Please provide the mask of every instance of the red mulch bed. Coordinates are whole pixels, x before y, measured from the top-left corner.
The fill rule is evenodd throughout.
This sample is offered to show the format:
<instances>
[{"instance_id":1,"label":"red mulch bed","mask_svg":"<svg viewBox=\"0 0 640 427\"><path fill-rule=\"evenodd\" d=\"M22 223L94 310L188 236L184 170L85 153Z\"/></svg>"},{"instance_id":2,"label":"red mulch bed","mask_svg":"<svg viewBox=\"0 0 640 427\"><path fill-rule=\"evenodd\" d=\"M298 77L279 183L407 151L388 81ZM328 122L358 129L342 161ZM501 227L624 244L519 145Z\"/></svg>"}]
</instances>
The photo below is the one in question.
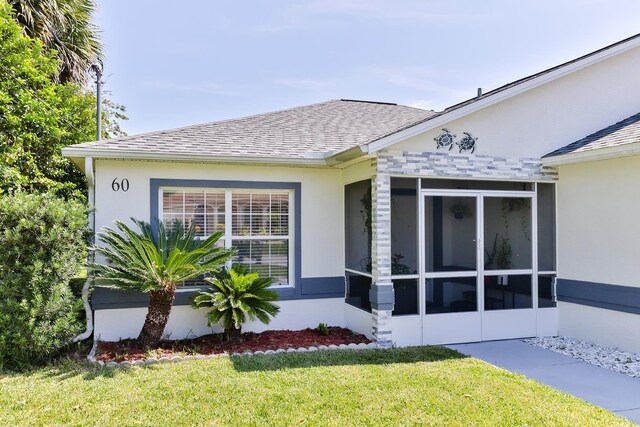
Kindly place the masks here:
<instances>
[{"instance_id":1,"label":"red mulch bed","mask_svg":"<svg viewBox=\"0 0 640 427\"><path fill-rule=\"evenodd\" d=\"M207 355L227 353L227 354L260 351L329 345L368 343L371 341L363 335L355 333L348 329L337 327L328 327L329 335L320 335L317 329L307 329L299 331L284 330L280 331L267 331L260 333L243 333L240 341L223 341L222 334L206 335L198 338L172 341L163 339L157 349L145 350L136 346L135 340L125 340L117 342L99 342L96 359L100 361L109 362L133 361L154 358L191 355Z\"/></svg>"}]
</instances>

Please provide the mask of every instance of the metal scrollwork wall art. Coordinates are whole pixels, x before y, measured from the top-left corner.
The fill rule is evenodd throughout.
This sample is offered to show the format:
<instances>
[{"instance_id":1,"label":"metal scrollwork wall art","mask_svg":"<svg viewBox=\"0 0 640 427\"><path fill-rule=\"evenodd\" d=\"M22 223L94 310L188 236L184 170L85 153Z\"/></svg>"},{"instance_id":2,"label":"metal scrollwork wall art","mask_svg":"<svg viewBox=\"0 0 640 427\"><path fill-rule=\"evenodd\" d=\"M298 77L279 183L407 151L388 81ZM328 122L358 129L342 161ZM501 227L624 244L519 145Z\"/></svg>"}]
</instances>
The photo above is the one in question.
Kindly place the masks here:
<instances>
[{"instance_id":1,"label":"metal scrollwork wall art","mask_svg":"<svg viewBox=\"0 0 640 427\"><path fill-rule=\"evenodd\" d=\"M475 150L475 144L478 138L477 137L473 137L470 133L466 132L463 132L464 136L461 140L456 142L456 144L459 148L461 154L464 151L470 151L472 154Z\"/></svg>"},{"instance_id":2,"label":"metal scrollwork wall art","mask_svg":"<svg viewBox=\"0 0 640 427\"><path fill-rule=\"evenodd\" d=\"M448 147L450 151L454 144L454 140L456 135L452 134L447 128L443 128L441 134L434 138L437 144L437 149L444 148Z\"/></svg>"},{"instance_id":3,"label":"metal scrollwork wall art","mask_svg":"<svg viewBox=\"0 0 640 427\"><path fill-rule=\"evenodd\" d=\"M451 133L448 129L444 128L443 127L442 131L434 140L437 144L437 149L443 148L447 148L447 146L450 151L454 144L458 146L460 153L469 151L470 153L474 153L475 149L475 145L478 138L473 136L468 132L463 132L464 136L459 140L455 142L456 135Z\"/></svg>"}]
</instances>

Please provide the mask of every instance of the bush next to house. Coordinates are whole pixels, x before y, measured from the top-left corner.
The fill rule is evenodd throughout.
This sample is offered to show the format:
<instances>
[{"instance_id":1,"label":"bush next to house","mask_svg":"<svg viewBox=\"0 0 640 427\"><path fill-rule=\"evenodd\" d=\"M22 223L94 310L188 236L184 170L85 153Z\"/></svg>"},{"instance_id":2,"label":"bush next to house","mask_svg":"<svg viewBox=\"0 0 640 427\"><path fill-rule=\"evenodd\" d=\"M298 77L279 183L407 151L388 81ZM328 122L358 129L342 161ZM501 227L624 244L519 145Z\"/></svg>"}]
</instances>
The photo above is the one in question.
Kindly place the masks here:
<instances>
[{"instance_id":1,"label":"bush next to house","mask_svg":"<svg viewBox=\"0 0 640 427\"><path fill-rule=\"evenodd\" d=\"M18 192L0 197L0 288L0 371L20 369L46 360L60 351L83 328L77 317L82 310L81 300L72 293L69 283L85 262L87 237L87 211L83 204L75 200L64 201L50 194L29 194Z\"/></svg>"}]
</instances>

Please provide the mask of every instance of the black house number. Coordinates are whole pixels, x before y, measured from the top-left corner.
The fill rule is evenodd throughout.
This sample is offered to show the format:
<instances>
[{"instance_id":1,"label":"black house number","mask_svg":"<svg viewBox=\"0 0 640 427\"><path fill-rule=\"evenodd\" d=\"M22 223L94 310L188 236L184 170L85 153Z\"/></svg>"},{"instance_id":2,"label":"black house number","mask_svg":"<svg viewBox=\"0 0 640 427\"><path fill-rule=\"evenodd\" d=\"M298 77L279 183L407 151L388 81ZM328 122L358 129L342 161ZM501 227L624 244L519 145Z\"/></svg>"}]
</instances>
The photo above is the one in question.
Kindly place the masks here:
<instances>
[{"instance_id":1,"label":"black house number","mask_svg":"<svg viewBox=\"0 0 640 427\"><path fill-rule=\"evenodd\" d=\"M111 185L113 192L117 192L121 190L124 192L128 191L130 186L129 181L126 177L120 180L119 181L117 177L112 181Z\"/></svg>"}]
</instances>

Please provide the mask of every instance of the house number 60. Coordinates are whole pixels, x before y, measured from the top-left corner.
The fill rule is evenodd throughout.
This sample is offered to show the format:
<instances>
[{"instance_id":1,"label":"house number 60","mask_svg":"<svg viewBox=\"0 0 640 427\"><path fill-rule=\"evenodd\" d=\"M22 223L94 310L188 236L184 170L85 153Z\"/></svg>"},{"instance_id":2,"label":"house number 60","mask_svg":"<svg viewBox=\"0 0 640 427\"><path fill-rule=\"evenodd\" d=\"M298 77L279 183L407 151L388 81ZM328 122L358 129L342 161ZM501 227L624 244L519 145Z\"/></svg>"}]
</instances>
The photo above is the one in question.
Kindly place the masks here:
<instances>
[{"instance_id":1,"label":"house number 60","mask_svg":"<svg viewBox=\"0 0 640 427\"><path fill-rule=\"evenodd\" d=\"M130 184L127 178L123 178L119 182L117 177L112 181L111 186L113 191L116 192L121 190L126 193L129 189Z\"/></svg>"}]
</instances>

